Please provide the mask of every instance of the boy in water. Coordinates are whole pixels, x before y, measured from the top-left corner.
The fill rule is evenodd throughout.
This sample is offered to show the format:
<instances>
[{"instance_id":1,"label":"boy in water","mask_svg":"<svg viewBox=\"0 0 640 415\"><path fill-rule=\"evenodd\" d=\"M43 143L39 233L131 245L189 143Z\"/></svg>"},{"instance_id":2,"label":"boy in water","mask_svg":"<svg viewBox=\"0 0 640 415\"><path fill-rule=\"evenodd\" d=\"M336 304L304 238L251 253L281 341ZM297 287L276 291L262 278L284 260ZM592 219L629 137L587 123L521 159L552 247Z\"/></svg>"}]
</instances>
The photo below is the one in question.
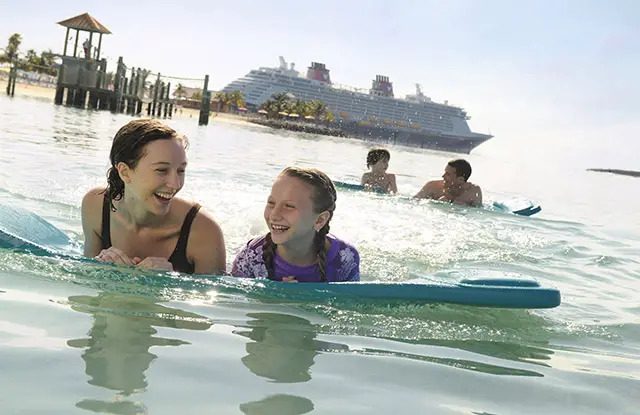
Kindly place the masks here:
<instances>
[{"instance_id":1,"label":"boy in water","mask_svg":"<svg viewBox=\"0 0 640 415\"><path fill-rule=\"evenodd\" d=\"M381 148L373 148L368 152L367 159L367 166L371 171L364 173L361 180L361 184L367 190L385 193L397 193L396 179L395 174L386 173L390 159L390 154L388 150Z\"/></svg>"}]
</instances>

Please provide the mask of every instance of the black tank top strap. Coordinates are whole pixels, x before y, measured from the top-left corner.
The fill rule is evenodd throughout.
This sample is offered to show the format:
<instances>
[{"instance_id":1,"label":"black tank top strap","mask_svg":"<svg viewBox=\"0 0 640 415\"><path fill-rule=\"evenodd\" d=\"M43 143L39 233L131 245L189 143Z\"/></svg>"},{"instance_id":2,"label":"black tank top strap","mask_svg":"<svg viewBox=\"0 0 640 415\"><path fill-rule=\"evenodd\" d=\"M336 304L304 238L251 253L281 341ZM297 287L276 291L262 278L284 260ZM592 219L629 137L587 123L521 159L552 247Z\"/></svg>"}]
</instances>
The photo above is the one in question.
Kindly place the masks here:
<instances>
[{"instance_id":1,"label":"black tank top strap","mask_svg":"<svg viewBox=\"0 0 640 415\"><path fill-rule=\"evenodd\" d=\"M172 264L175 271L193 274L195 268L194 264L189 262L186 255L186 251L191 227L192 223L201 207L199 203L195 203L187 214L182 225L177 244L169 260Z\"/></svg>"},{"instance_id":2,"label":"black tank top strap","mask_svg":"<svg viewBox=\"0 0 640 415\"><path fill-rule=\"evenodd\" d=\"M110 200L107 193L105 192L103 201L102 214L101 238L102 244L102 249L107 249L111 247L110 228L110 220L111 206Z\"/></svg>"}]
</instances>

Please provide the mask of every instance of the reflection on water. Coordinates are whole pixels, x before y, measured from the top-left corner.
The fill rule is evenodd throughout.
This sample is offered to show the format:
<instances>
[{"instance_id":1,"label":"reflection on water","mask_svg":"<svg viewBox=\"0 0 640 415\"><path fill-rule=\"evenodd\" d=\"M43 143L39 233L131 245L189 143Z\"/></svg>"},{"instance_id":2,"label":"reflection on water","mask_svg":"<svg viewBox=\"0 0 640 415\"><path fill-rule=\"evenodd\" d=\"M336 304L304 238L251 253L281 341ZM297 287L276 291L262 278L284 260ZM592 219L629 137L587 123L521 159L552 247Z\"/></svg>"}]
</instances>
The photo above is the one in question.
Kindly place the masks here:
<instances>
[{"instance_id":1,"label":"reflection on water","mask_svg":"<svg viewBox=\"0 0 640 415\"><path fill-rule=\"evenodd\" d=\"M251 415L263 415L267 414L288 415L301 415L312 411L315 408L313 402L305 398L296 396L281 394L269 396L261 400L245 403L240 405L240 409L244 414Z\"/></svg>"},{"instance_id":2,"label":"reflection on water","mask_svg":"<svg viewBox=\"0 0 640 415\"><path fill-rule=\"evenodd\" d=\"M546 367L550 367L549 363L555 351L539 346L529 346L521 344L493 341L457 340L429 339L422 339L418 341L404 340L393 339L404 343L430 345L462 350L481 355L524 363L528 363Z\"/></svg>"},{"instance_id":3,"label":"reflection on water","mask_svg":"<svg viewBox=\"0 0 640 415\"><path fill-rule=\"evenodd\" d=\"M248 322L247 326L251 330L237 330L233 332L253 340L246 345L247 355L241 360L249 370L258 376L270 379L276 382L289 383L308 382L311 378L310 369L314 362L314 357L321 351L349 350L346 345L316 340L316 330L308 320L296 316L273 313L249 313L248 317L255 319Z\"/></svg>"},{"instance_id":4,"label":"reflection on water","mask_svg":"<svg viewBox=\"0 0 640 415\"><path fill-rule=\"evenodd\" d=\"M127 397L144 391L147 386L145 373L156 356L148 350L153 346L181 346L189 343L182 340L156 337L157 331L153 326L193 330L206 330L212 325L208 320L198 315L160 305L150 298L126 296L112 293L102 293L95 297L82 295L69 297L72 308L77 311L93 314L94 318L88 338L70 340L66 343L71 347L86 349L82 355L86 367L85 373L89 376L89 384L118 392L112 403L94 399L85 399L77 403L77 407L100 413L109 413L127 415L147 412L144 404L128 400Z\"/></svg>"}]
</instances>

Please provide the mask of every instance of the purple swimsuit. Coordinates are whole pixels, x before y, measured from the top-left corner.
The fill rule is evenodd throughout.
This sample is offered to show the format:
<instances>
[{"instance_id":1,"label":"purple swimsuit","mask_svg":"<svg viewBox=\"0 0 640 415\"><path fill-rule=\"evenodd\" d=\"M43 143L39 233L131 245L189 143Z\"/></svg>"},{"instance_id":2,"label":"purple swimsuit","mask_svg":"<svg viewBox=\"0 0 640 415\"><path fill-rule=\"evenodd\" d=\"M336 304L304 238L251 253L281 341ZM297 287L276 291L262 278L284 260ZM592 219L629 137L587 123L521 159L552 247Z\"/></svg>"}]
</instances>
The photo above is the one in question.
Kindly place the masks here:
<instances>
[{"instance_id":1,"label":"purple swimsuit","mask_svg":"<svg viewBox=\"0 0 640 415\"><path fill-rule=\"evenodd\" d=\"M325 269L327 282L350 281L359 281L359 254L354 247L330 234L326 236L332 244L326 256L326 265ZM268 273L262 257L265 235L250 240L235 257L232 269L232 275L237 277L268 278ZM318 264L307 266L297 266L290 264L280 257L276 251L274 262L275 279L281 281L283 277L294 276L298 282L320 282L321 278Z\"/></svg>"}]
</instances>

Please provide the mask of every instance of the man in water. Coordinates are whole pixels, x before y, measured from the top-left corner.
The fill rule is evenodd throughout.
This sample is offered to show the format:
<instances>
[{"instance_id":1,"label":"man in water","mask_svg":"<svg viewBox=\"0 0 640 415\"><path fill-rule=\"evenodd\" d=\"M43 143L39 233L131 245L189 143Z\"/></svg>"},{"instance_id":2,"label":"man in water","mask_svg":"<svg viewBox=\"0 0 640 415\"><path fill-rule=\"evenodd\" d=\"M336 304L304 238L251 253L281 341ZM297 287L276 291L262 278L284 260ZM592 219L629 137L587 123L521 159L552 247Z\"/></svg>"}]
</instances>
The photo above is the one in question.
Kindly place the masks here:
<instances>
[{"instance_id":1,"label":"man in water","mask_svg":"<svg viewBox=\"0 0 640 415\"><path fill-rule=\"evenodd\" d=\"M472 170L470 165L465 159L457 159L449 161L442 176L443 180L435 180L427 182L419 192L413 198L420 198L431 199L467 206L477 207L482 205L482 193L480 187L467 181L471 174Z\"/></svg>"}]
</instances>

